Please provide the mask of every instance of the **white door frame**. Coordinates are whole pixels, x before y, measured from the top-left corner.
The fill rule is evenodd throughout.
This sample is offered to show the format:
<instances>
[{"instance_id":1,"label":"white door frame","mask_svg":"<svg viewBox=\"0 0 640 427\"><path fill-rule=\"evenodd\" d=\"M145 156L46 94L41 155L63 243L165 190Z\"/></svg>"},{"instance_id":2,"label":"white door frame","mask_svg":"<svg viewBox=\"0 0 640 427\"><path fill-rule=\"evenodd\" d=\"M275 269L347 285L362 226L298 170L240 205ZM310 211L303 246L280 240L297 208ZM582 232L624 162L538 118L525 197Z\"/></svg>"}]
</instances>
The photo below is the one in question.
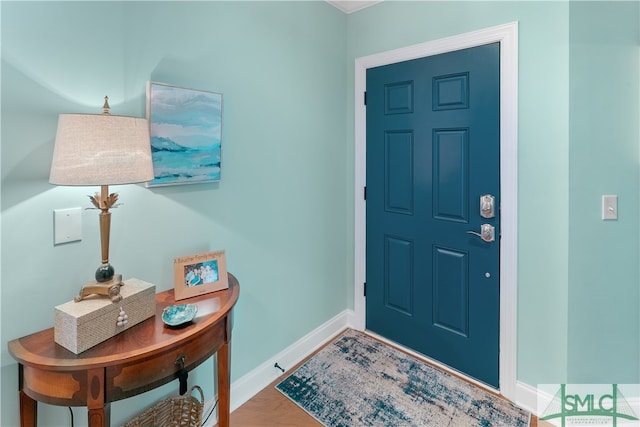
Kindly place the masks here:
<instances>
[{"instance_id":1,"label":"white door frame","mask_svg":"<svg viewBox=\"0 0 640 427\"><path fill-rule=\"evenodd\" d=\"M366 220L366 206L363 197L363 188L366 184L366 108L363 101L363 95L366 89L366 69L496 42L500 42L500 152L501 228L500 251L500 356L499 364L500 393L515 402L517 374L517 224L517 180L518 58L518 22L498 26L359 58L355 59L355 243L354 252L355 272L354 295L355 329L365 330L366 310L366 300L363 294L363 285L365 281Z\"/></svg>"}]
</instances>

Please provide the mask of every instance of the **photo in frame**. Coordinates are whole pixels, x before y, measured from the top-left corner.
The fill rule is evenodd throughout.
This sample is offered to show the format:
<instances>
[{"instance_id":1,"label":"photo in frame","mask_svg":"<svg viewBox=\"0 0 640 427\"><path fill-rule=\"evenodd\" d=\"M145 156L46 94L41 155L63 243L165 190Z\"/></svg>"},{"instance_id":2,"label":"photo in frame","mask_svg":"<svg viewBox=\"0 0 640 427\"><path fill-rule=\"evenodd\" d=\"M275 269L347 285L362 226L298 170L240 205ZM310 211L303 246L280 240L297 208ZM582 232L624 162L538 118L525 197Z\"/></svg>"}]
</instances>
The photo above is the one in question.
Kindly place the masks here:
<instances>
[{"instance_id":1,"label":"photo in frame","mask_svg":"<svg viewBox=\"0 0 640 427\"><path fill-rule=\"evenodd\" d=\"M147 86L147 118L149 123L154 179L146 183L146 187L213 182L218 182L221 177L221 158L223 97L221 93L186 88L157 82L149 82Z\"/></svg>"},{"instance_id":2,"label":"photo in frame","mask_svg":"<svg viewBox=\"0 0 640 427\"><path fill-rule=\"evenodd\" d=\"M175 301L229 288L228 281L225 252L223 251L214 251L175 258L174 263L174 283Z\"/></svg>"}]
</instances>

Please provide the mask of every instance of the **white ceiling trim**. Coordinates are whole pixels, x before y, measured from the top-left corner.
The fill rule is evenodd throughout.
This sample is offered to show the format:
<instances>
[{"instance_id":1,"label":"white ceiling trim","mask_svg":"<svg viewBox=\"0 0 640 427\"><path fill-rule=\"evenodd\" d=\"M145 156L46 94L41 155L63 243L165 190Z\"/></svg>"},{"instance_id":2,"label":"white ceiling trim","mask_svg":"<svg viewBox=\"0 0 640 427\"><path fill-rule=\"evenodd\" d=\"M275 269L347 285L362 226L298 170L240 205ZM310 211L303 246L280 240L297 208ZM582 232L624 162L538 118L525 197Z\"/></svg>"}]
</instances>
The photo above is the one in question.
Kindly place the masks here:
<instances>
[{"instance_id":1,"label":"white ceiling trim","mask_svg":"<svg viewBox=\"0 0 640 427\"><path fill-rule=\"evenodd\" d=\"M374 5L383 1L384 0L370 0L372 1L364 0L344 0L340 1L330 0L324 0L328 3L337 8L345 13L349 14L363 9L370 6Z\"/></svg>"}]
</instances>

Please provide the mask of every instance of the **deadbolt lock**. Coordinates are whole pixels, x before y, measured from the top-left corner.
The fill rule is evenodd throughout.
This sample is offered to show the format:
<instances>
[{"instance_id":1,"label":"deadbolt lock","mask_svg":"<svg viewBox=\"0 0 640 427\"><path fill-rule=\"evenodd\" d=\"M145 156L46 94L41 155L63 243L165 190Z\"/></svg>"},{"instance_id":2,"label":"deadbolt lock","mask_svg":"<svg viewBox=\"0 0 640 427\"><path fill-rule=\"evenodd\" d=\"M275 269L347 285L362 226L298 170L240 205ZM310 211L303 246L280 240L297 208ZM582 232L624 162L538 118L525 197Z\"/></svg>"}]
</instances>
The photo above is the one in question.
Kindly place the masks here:
<instances>
[{"instance_id":1,"label":"deadbolt lock","mask_svg":"<svg viewBox=\"0 0 640 427\"><path fill-rule=\"evenodd\" d=\"M495 197L489 194L484 195L480 196L480 213L481 217L486 218L495 218Z\"/></svg>"}]
</instances>

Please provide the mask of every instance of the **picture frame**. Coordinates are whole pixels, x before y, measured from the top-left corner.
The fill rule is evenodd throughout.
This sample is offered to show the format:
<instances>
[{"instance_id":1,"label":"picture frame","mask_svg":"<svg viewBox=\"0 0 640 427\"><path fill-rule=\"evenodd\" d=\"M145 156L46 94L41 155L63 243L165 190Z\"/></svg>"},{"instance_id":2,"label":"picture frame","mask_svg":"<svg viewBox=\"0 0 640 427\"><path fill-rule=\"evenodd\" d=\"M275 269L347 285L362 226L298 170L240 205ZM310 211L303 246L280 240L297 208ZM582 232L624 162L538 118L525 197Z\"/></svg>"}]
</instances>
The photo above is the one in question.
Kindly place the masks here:
<instances>
[{"instance_id":1,"label":"picture frame","mask_svg":"<svg viewBox=\"0 0 640 427\"><path fill-rule=\"evenodd\" d=\"M220 181L221 175L223 94L219 93L188 88L150 81L147 86L147 117L149 124L151 151L154 171L154 179L146 183L147 187L214 182Z\"/></svg>"},{"instance_id":2,"label":"picture frame","mask_svg":"<svg viewBox=\"0 0 640 427\"><path fill-rule=\"evenodd\" d=\"M179 257L174 259L174 286L175 300L181 300L204 294L226 289L229 287L228 280L225 251L221 250L203 253Z\"/></svg>"}]
</instances>

